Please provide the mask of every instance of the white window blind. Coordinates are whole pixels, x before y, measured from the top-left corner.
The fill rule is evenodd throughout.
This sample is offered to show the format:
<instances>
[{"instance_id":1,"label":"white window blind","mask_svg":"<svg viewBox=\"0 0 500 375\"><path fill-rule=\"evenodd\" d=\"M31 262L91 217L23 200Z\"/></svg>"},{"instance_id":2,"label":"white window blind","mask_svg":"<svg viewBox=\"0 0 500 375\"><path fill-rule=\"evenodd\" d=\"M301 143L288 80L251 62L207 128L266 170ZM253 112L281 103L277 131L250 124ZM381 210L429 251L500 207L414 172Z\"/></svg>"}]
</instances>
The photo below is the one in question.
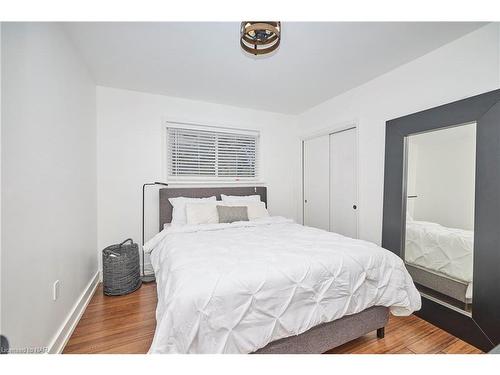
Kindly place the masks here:
<instances>
[{"instance_id":1,"label":"white window blind","mask_svg":"<svg viewBox=\"0 0 500 375\"><path fill-rule=\"evenodd\" d=\"M238 133L214 128L200 129L192 127L183 127L167 126L167 154L168 176L175 178L196 178L236 180L255 180L258 175L257 166L258 144L259 134L255 132Z\"/></svg>"}]
</instances>

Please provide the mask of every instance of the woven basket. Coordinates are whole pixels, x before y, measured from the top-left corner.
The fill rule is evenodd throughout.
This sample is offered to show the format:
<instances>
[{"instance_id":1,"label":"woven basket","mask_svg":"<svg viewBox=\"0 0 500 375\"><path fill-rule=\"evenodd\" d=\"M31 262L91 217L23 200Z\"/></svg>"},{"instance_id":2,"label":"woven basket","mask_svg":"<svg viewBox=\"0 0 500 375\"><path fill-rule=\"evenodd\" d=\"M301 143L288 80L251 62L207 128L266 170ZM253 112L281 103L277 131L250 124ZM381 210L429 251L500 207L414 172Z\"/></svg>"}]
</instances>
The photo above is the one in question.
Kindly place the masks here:
<instances>
[{"instance_id":1,"label":"woven basket","mask_svg":"<svg viewBox=\"0 0 500 375\"><path fill-rule=\"evenodd\" d=\"M103 291L105 295L116 296L130 293L138 289L141 285L138 245L129 238L120 244L108 246L102 251L103 265ZM129 245L125 243L130 242Z\"/></svg>"}]
</instances>

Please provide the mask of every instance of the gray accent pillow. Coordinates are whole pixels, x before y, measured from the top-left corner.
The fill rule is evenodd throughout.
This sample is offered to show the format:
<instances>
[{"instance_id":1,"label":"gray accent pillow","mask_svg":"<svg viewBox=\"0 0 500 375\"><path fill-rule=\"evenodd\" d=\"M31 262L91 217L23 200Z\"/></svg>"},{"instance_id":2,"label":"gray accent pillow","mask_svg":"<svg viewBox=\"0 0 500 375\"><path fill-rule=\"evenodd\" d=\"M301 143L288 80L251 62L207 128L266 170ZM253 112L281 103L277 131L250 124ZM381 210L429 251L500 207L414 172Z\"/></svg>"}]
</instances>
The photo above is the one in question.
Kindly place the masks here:
<instances>
[{"instance_id":1,"label":"gray accent pillow","mask_svg":"<svg viewBox=\"0 0 500 375\"><path fill-rule=\"evenodd\" d=\"M244 206L223 206L217 205L218 216L219 218L219 223L230 223L238 221L249 221L248 216L248 207Z\"/></svg>"}]
</instances>

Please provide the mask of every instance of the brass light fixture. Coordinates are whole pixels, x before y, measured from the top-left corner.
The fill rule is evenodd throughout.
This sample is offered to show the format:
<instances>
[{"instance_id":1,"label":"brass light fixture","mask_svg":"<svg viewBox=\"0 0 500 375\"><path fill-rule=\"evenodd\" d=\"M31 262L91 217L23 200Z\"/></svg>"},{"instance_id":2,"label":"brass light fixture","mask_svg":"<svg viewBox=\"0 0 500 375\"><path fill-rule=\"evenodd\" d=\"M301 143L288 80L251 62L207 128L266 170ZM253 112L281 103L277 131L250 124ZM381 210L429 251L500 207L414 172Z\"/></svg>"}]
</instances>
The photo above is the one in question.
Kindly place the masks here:
<instances>
[{"instance_id":1,"label":"brass light fixture","mask_svg":"<svg viewBox=\"0 0 500 375\"><path fill-rule=\"evenodd\" d=\"M280 44L281 36L281 26L279 21L245 21L241 23L240 42L242 49L248 53L255 55L263 55L268 54L276 50Z\"/></svg>"}]
</instances>

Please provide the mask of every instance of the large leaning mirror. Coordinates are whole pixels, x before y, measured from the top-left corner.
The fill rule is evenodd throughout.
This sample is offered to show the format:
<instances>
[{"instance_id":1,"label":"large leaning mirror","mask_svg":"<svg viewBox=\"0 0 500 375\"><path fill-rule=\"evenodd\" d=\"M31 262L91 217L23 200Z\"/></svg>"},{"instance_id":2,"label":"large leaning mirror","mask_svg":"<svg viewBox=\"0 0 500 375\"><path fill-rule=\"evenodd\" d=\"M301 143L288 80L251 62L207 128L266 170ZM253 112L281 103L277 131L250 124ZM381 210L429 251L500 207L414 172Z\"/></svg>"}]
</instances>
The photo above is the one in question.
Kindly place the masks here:
<instances>
[{"instance_id":1,"label":"large leaning mirror","mask_svg":"<svg viewBox=\"0 0 500 375\"><path fill-rule=\"evenodd\" d=\"M500 123L500 89L386 121L384 172L384 198L382 246L401 257L422 296L422 308L414 314L424 319L485 351L489 350L500 343Z\"/></svg>"},{"instance_id":2,"label":"large leaning mirror","mask_svg":"<svg viewBox=\"0 0 500 375\"><path fill-rule=\"evenodd\" d=\"M403 252L406 265L420 292L437 301L467 313L471 313L473 297L472 291L473 269L474 217L476 138L476 122L415 134L411 134L405 137L405 201L404 208L406 213Z\"/></svg>"}]
</instances>

